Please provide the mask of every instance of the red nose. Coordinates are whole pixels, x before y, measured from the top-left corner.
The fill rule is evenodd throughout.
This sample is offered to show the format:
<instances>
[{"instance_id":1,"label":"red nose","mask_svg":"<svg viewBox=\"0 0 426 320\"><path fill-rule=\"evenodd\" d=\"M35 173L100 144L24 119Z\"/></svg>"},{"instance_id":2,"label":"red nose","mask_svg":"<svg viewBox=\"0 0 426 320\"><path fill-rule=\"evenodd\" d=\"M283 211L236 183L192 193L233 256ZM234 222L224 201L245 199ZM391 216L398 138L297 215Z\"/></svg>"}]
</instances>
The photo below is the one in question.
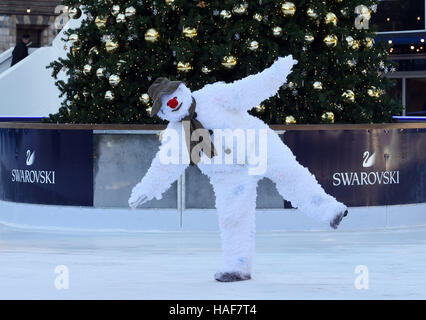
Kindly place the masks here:
<instances>
[{"instance_id":1,"label":"red nose","mask_svg":"<svg viewBox=\"0 0 426 320\"><path fill-rule=\"evenodd\" d=\"M169 107L173 109L177 107L179 103L178 102L177 98L176 97L174 98L169 100L167 104Z\"/></svg>"}]
</instances>

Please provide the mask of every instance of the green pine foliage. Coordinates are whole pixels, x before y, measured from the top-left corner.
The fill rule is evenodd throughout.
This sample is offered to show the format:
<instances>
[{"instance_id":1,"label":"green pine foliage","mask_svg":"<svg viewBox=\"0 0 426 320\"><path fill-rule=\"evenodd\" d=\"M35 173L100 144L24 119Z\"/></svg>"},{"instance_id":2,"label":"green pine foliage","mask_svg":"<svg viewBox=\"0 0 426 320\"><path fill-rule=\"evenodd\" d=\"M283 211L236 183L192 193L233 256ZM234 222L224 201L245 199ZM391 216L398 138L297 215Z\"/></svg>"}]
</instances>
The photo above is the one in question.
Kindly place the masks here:
<instances>
[{"instance_id":1,"label":"green pine foliage","mask_svg":"<svg viewBox=\"0 0 426 320\"><path fill-rule=\"evenodd\" d=\"M230 82L261 71L272 64L277 57L291 54L299 62L278 94L250 112L271 124L283 124L293 117L297 123L331 123L334 116L334 123L359 123L392 122L392 115L399 115L403 107L390 99L388 92L392 85L391 81L382 75L393 67L387 59L388 49L387 44L377 43L370 48L368 38L375 38L375 29L356 29L355 24L358 15L354 9L360 5L365 5L373 15L371 8L377 0L293 0L295 14L284 14L282 8L284 1L260 0L235 1L231 0L212 1L186 0L65 0L64 4L72 8L80 8L87 16L78 30L70 30L67 35L78 35L78 40L73 45L66 59L60 59L50 64L55 78L62 69L70 76L68 82L56 81L65 99L58 113L50 116L49 122L86 123L160 123L159 118L150 118L147 111L148 105L140 98L156 78L161 76L184 81L191 90L196 90L209 83L220 81ZM112 10L114 5L119 7L119 12L124 15L127 8L134 7L135 15L128 14L123 22ZM327 45L323 39L332 35L336 36L337 45ZM120 82L116 85L111 85L108 77L112 75L119 76ZM148 29L155 29L159 37L146 38ZM336 25L326 19L328 13L334 13L337 19ZM224 58L235 57L235 66L224 64ZM115 50L106 51L107 42L118 45ZM104 18L105 26L96 26L96 18ZM96 73L99 68L104 69L104 77L98 77ZM350 96L341 96L348 90L353 91L353 101ZM317 18L308 16L308 9L312 10ZM114 96L109 101L105 96L108 91ZM353 38L355 45L349 46L351 42L349 36ZM191 31L185 35L184 29Z\"/></svg>"}]
</instances>

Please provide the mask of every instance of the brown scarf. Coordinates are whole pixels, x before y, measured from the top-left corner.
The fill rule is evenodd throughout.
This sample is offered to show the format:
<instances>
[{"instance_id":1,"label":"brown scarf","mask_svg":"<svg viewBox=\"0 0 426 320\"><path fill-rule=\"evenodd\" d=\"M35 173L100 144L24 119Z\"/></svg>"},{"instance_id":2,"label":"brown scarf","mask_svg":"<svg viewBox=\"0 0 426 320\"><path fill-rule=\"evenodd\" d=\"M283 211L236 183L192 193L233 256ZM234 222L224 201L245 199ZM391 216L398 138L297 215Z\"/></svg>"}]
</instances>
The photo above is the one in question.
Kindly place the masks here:
<instances>
[{"instance_id":1,"label":"brown scarf","mask_svg":"<svg viewBox=\"0 0 426 320\"><path fill-rule=\"evenodd\" d=\"M196 119L196 114L195 110L196 106L196 101L192 96L192 103L189 109L189 115L183 118L182 121L184 127L186 143L187 145L190 158L190 165L195 165L199 163L200 159L200 153L201 151L210 158L214 157L217 154L212 141L208 130L204 128L202 124ZM194 130L198 130L194 137L199 139L194 142L191 138Z\"/></svg>"}]
</instances>

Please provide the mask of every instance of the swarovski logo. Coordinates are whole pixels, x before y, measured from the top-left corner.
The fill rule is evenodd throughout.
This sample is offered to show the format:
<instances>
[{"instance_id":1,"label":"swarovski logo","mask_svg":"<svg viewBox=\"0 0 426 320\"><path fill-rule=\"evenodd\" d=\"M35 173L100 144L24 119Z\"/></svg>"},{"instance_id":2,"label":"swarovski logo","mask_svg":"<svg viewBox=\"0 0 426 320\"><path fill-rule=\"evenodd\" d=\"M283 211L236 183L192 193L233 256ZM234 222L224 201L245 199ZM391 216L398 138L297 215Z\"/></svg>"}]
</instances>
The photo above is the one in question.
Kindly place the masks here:
<instances>
[{"instance_id":1,"label":"swarovski logo","mask_svg":"<svg viewBox=\"0 0 426 320\"><path fill-rule=\"evenodd\" d=\"M364 166L362 167L372 167L375 163L376 155L374 152L370 157L370 155L369 151L365 151L363 155L364 160L362 165Z\"/></svg>"},{"instance_id":2,"label":"swarovski logo","mask_svg":"<svg viewBox=\"0 0 426 320\"><path fill-rule=\"evenodd\" d=\"M26 157L26 165L29 166L33 165L35 160L35 152L34 150L31 154L31 151L29 150L27 150Z\"/></svg>"},{"instance_id":3,"label":"swarovski logo","mask_svg":"<svg viewBox=\"0 0 426 320\"><path fill-rule=\"evenodd\" d=\"M399 184L400 182L400 171L386 171L354 172L337 172L333 174L333 186L340 186L369 185L373 185L380 184L378 185ZM374 166L376 161L376 153L374 152L370 155L370 151L365 151L362 158L363 160L362 167L366 168L370 168Z\"/></svg>"},{"instance_id":4,"label":"swarovski logo","mask_svg":"<svg viewBox=\"0 0 426 320\"><path fill-rule=\"evenodd\" d=\"M11 170L11 178L12 182L22 183L37 184L55 184L55 171L49 170L32 170L16 169ZM28 167L33 165L35 161L35 157L36 153L35 151L27 150L26 155L25 163Z\"/></svg>"}]
</instances>

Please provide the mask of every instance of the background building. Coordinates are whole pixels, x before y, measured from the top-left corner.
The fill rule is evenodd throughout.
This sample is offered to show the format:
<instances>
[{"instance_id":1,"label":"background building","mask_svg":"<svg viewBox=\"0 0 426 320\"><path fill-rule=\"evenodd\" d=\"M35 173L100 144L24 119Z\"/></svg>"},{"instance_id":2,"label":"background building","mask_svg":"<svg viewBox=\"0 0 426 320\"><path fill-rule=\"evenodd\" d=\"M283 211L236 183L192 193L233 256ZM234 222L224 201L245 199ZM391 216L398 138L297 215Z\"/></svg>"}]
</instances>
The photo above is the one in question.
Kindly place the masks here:
<instances>
[{"instance_id":1,"label":"background building","mask_svg":"<svg viewBox=\"0 0 426 320\"><path fill-rule=\"evenodd\" d=\"M29 47L36 48L50 44L57 33L57 28L55 24L55 20L61 12L63 7L60 0L0 0L0 53L12 47L14 47L17 41L23 34L28 33L31 37L32 45Z\"/></svg>"},{"instance_id":2,"label":"background building","mask_svg":"<svg viewBox=\"0 0 426 320\"><path fill-rule=\"evenodd\" d=\"M387 41L391 46L390 51L390 57L396 64L396 72L387 72L387 76L396 80L396 85L391 93L395 97L399 99L405 107L404 115L411 116L426 116L426 110L426 26L425 15L426 5L424 0L388 0L379 2L377 13L373 15L372 23L378 26L380 32L377 40Z\"/></svg>"}]
</instances>

